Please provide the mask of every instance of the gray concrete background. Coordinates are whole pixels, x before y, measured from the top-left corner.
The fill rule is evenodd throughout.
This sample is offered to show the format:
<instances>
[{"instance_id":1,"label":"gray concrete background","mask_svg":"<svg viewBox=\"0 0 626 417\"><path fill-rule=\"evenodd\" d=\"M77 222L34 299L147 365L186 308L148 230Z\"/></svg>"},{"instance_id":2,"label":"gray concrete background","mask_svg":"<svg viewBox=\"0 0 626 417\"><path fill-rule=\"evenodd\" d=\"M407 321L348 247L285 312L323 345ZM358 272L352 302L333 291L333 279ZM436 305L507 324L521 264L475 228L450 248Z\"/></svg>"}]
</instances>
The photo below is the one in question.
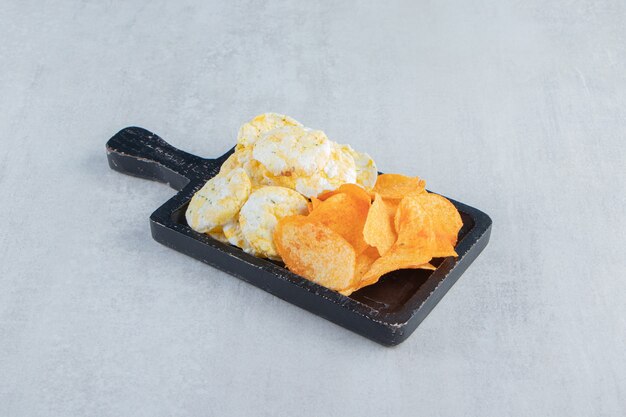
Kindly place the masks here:
<instances>
[{"instance_id":1,"label":"gray concrete background","mask_svg":"<svg viewBox=\"0 0 626 417\"><path fill-rule=\"evenodd\" d=\"M0 203L4 219L0 234L0 416L175 416L227 415L346 416L350 415L437 416L622 416L626 414L626 334L625 277L626 3L622 1L523 1L315 2L250 2L231 4L196 1L52 1L0 1ZM114 173L106 164L104 142L128 124L149 128L182 149L205 156L218 156L232 145L240 122L264 111L283 112L373 155L383 171L421 175L432 189L487 211L495 221L491 244L408 341L394 349L382 347L151 240L147 216L174 193L169 187Z\"/></svg>"}]
</instances>

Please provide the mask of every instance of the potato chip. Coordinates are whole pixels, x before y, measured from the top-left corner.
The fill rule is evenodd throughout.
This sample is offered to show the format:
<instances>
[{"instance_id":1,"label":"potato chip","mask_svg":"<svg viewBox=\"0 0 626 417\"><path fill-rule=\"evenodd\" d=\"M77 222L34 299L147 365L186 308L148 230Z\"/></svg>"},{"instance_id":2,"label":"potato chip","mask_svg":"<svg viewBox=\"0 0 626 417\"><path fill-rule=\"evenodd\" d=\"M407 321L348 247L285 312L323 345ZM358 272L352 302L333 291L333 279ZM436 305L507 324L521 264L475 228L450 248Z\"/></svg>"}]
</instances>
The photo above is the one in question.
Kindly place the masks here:
<instances>
[{"instance_id":1,"label":"potato chip","mask_svg":"<svg viewBox=\"0 0 626 417\"><path fill-rule=\"evenodd\" d=\"M410 193L420 193L425 191L425 181L424 181L417 177L410 177L398 174L383 174L378 176L378 178L372 192L380 194L384 199L395 199L400 200Z\"/></svg>"},{"instance_id":2,"label":"potato chip","mask_svg":"<svg viewBox=\"0 0 626 417\"><path fill-rule=\"evenodd\" d=\"M359 288L376 283L384 274L401 269L413 269L422 268L429 269L433 266L427 263L432 259L431 253L434 240L427 236L422 235L414 239L409 243L396 243L386 254L375 261L361 279L358 286Z\"/></svg>"},{"instance_id":3,"label":"potato chip","mask_svg":"<svg viewBox=\"0 0 626 417\"><path fill-rule=\"evenodd\" d=\"M427 227L431 230L433 225L428 213L422 204L422 199L418 198L418 195L412 194L402 199L397 208L394 219L395 230L397 231L399 239L410 239L411 236L417 234Z\"/></svg>"},{"instance_id":4,"label":"potato chip","mask_svg":"<svg viewBox=\"0 0 626 417\"><path fill-rule=\"evenodd\" d=\"M361 254L357 256L356 260L355 275L354 284L352 287L339 291L344 295L349 295L360 288L359 284L362 276L368 271L373 263L380 257L378 251L375 247L367 247Z\"/></svg>"},{"instance_id":5,"label":"potato chip","mask_svg":"<svg viewBox=\"0 0 626 417\"><path fill-rule=\"evenodd\" d=\"M343 184L335 190L331 191L327 191L321 194L317 198L320 200L326 200L334 195L342 193L348 194L359 199L360 200L369 204L371 202L372 198L368 192L361 187L355 184Z\"/></svg>"},{"instance_id":6,"label":"potato chip","mask_svg":"<svg viewBox=\"0 0 626 417\"><path fill-rule=\"evenodd\" d=\"M337 233L330 228L305 216L297 215L284 218L278 222L274 235L274 239L277 249L285 264L291 271L328 288L340 291L355 286L355 270L356 254L353 246Z\"/></svg>"},{"instance_id":7,"label":"potato chip","mask_svg":"<svg viewBox=\"0 0 626 417\"><path fill-rule=\"evenodd\" d=\"M385 254L393 245L397 239L397 235L394 224L395 209L386 203L379 194L375 194L374 201L370 207L364 227L363 232L365 242L376 248L381 256Z\"/></svg>"},{"instance_id":8,"label":"potato chip","mask_svg":"<svg viewBox=\"0 0 626 417\"><path fill-rule=\"evenodd\" d=\"M399 269L436 269L430 262L433 257L457 256L455 249L462 220L454 205L444 197L426 192L424 181L419 178L395 174L378 175L376 165L370 156L329 140L323 132L306 128L298 122L284 115L265 113L244 124L239 131L236 150L222 165L219 174L195 194L186 212L187 223L195 230L207 233L217 240L235 245L254 255L278 259L280 254L288 268L314 281L347 295L365 286L377 282L384 274ZM288 191L294 196L287 199L280 197Z\"/></svg>"},{"instance_id":9,"label":"potato chip","mask_svg":"<svg viewBox=\"0 0 626 417\"><path fill-rule=\"evenodd\" d=\"M392 271L401 269L432 268L429 262L432 258L437 242L433 228L433 221L418 199L414 198L415 194L410 194L401 201L395 214L394 224L397 234L397 239L391 248L380 258L376 260L362 278L358 287L370 285L378 281L381 276Z\"/></svg>"},{"instance_id":10,"label":"potato chip","mask_svg":"<svg viewBox=\"0 0 626 417\"><path fill-rule=\"evenodd\" d=\"M360 278L369 270L371 266L380 256L378 250L374 247L367 247L362 253L357 256L356 261L356 275Z\"/></svg>"},{"instance_id":11,"label":"potato chip","mask_svg":"<svg viewBox=\"0 0 626 417\"><path fill-rule=\"evenodd\" d=\"M397 212L397 209L401 201L402 200L394 199L387 199L383 198L386 207L390 216L395 217L395 213Z\"/></svg>"},{"instance_id":12,"label":"potato chip","mask_svg":"<svg viewBox=\"0 0 626 417\"><path fill-rule=\"evenodd\" d=\"M311 206L312 210L311 211L315 210L319 205L321 202L322 201L315 197L311 197Z\"/></svg>"},{"instance_id":13,"label":"potato chip","mask_svg":"<svg viewBox=\"0 0 626 417\"><path fill-rule=\"evenodd\" d=\"M365 224L370 204L369 199L364 200L351 194L343 193L338 193L319 203L317 207L309 214L310 221L317 221L333 230L349 242L354 248L358 255L368 246L363 237L363 227Z\"/></svg>"},{"instance_id":14,"label":"potato chip","mask_svg":"<svg viewBox=\"0 0 626 417\"><path fill-rule=\"evenodd\" d=\"M454 246L448 241L450 240L438 238L436 241L436 244L433 249L432 255L434 258L445 257L458 257L458 253L456 251Z\"/></svg>"},{"instance_id":15,"label":"potato chip","mask_svg":"<svg viewBox=\"0 0 626 417\"><path fill-rule=\"evenodd\" d=\"M433 227L438 238L447 238L453 246L457 244L458 234L463 224L460 214L456 208L451 202L441 195L430 193L426 193L420 196L433 219L434 223Z\"/></svg>"},{"instance_id":16,"label":"potato chip","mask_svg":"<svg viewBox=\"0 0 626 417\"><path fill-rule=\"evenodd\" d=\"M430 193L423 193L418 195L414 194L405 197L400 204L395 219L395 223L397 230L400 227L398 223L402 223L407 235L423 228L424 217L430 218L432 230L435 236L436 243L433 248L432 256L437 257L458 256L453 247L456 245L459 230L462 226L462 220L456 208L450 201L439 195Z\"/></svg>"}]
</instances>

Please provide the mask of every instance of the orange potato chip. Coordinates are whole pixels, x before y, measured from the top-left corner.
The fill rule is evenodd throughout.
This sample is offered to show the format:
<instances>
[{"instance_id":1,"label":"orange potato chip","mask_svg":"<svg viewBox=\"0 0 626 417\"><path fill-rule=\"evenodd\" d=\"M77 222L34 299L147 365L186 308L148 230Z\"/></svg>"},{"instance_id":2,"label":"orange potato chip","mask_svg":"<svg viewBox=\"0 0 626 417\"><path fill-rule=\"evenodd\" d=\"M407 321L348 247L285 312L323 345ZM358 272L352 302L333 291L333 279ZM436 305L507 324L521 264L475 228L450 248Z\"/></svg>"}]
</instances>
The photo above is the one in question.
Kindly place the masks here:
<instances>
[{"instance_id":1,"label":"orange potato chip","mask_svg":"<svg viewBox=\"0 0 626 417\"><path fill-rule=\"evenodd\" d=\"M458 234L463 224L460 214L456 208L451 202L441 195L430 193L425 193L419 197L426 202L424 204L433 219L435 232L438 238L447 238L453 246L457 244Z\"/></svg>"},{"instance_id":2,"label":"orange potato chip","mask_svg":"<svg viewBox=\"0 0 626 417\"><path fill-rule=\"evenodd\" d=\"M412 237L423 233L428 234L432 232L433 223L422 204L422 200L418 198L416 194L411 194L402 199L396 211L394 219L394 225L398 235L398 242L402 242L406 243L411 241Z\"/></svg>"},{"instance_id":3,"label":"orange potato chip","mask_svg":"<svg viewBox=\"0 0 626 417\"><path fill-rule=\"evenodd\" d=\"M365 190L361 187L355 184L343 184L335 190L331 191L327 191L319 195L318 198L320 200L326 200L334 195L342 193L348 194L359 199L363 201L371 202L372 196Z\"/></svg>"},{"instance_id":4,"label":"orange potato chip","mask_svg":"<svg viewBox=\"0 0 626 417\"><path fill-rule=\"evenodd\" d=\"M355 275L354 283L352 287L339 291L344 295L349 295L353 292L361 288L360 283L361 277L369 270L371 266L376 260L380 258L378 251L375 247L367 247L361 254L357 256L356 260Z\"/></svg>"},{"instance_id":5,"label":"orange potato chip","mask_svg":"<svg viewBox=\"0 0 626 417\"><path fill-rule=\"evenodd\" d=\"M455 250L454 246L447 240L438 238L436 241L436 245L434 246L432 254L434 258L447 257L458 257L458 253Z\"/></svg>"},{"instance_id":6,"label":"orange potato chip","mask_svg":"<svg viewBox=\"0 0 626 417\"><path fill-rule=\"evenodd\" d=\"M435 266L430 263L426 263L415 267L414 269L420 269L433 270L433 271L437 269Z\"/></svg>"},{"instance_id":7,"label":"orange potato chip","mask_svg":"<svg viewBox=\"0 0 626 417\"><path fill-rule=\"evenodd\" d=\"M428 193L423 193L418 195L412 194L404 198L399 205L394 222L400 234L400 227L405 228L403 234L409 235L424 229L426 216L430 219L431 227L435 237L435 244L433 248L432 256L437 257L458 256L453 247L457 244L458 233L463 224L460 215L455 207L450 201L439 195Z\"/></svg>"},{"instance_id":8,"label":"orange potato chip","mask_svg":"<svg viewBox=\"0 0 626 417\"><path fill-rule=\"evenodd\" d=\"M340 291L354 286L356 276L355 272L356 254L352 245L330 228L318 222L312 221L306 216L297 215L283 218L279 221L274 234L274 239L277 249L285 264L291 271L328 288Z\"/></svg>"},{"instance_id":9,"label":"orange potato chip","mask_svg":"<svg viewBox=\"0 0 626 417\"><path fill-rule=\"evenodd\" d=\"M376 283L383 275L396 270L403 269L416 269L418 268L431 269L429 262L432 258L431 253L434 240L426 236L421 236L421 238L413 240L411 244L401 243L397 243L383 256L377 259L361 279L358 285L359 288Z\"/></svg>"},{"instance_id":10,"label":"orange potato chip","mask_svg":"<svg viewBox=\"0 0 626 417\"><path fill-rule=\"evenodd\" d=\"M422 268L429 269L434 268L429 263L437 246L437 240L433 227L434 223L431 217L422 205L420 200L416 198L417 194L411 194L402 200L398 206L394 219L394 226L397 232L397 240L385 254L374 262L366 274L362 277L358 287L370 285L378 281L381 276L394 270Z\"/></svg>"},{"instance_id":11,"label":"orange potato chip","mask_svg":"<svg viewBox=\"0 0 626 417\"><path fill-rule=\"evenodd\" d=\"M381 256L385 254L393 245L397 238L397 234L394 225L395 208L385 202L379 194L375 194L374 201L370 207L364 227L363 234L365 242L376 248Z\"/></svg>"},{"instance_id":12,"label":"orange potato chip","mask_svg":"<svg viewBox=\"0 0 626 417\"><path fill-rule=\"evenodd\" d=\"M338 193L320 202L318 206L310 213L308 217L310 221L316 221L332 229L349 242L354 248L358 255L368 246L363 237L363 228L367 218L370 202L363 199L347 193Z\"/></svg>"},{"instance_id":13,"label":"orange potato chip","mask_svg":"<svg viewBox=\"0 0 626 417\"><path fill-rule=\"evenodd\" d=\"M424 181L417 177L410 177L398 174L382 174L378 176L375 186L372 191L379 194L386 199L395 199L400 200L410 193L420 193L425 191L425 181Z\"/></svg>"},{"instance_id":14,"label":"orange potato chip","mask_svg":"<svg viewBox=\"0 0 626 417\"><path fill-rule=\"evenodd\" d=\"M429 262L436 257L458 256L454 249L462 222L460 215L454 205L444 197L426 192L424 181L418 178L394 174L379 175L373 194L354 184L344 184L336 190L320 194L317 198L313 197L309 204L309 215L288 217L279 222L274 237L278 252L289 269L313 281L347 295L365 286L376 283L384 274L401 269L437 269Z\"/></svg>"},{"instance_id":15,"label":"orange potato chip","mask_svg":"<svg viewBox=\"0 0 626 417\"><path fill-rule=\"evenodd\" d=\"M322 201L315 197L312 197L311 200L311 211L316 209L319 205L321 202Z\"/></svg>"},{"instance_id":16,"label":"orange potato chip","mask_svg":"<svg viewBox=\"0 0 626 417\"><path fill-rule=\"evenodd\" d=\"M307 203L308 213L310 214L321 202L320 200L314 197L312 197L311 201L308 201Z\"/></svg>"},{"instance_id":17,"label":"orange potato chip","mask_svg":"<svg viewBox=\"0 0 626 417\"><path fill-rule=\"evenodd\" d=\"M385 202L385 206L387 207L389 215L393 217L394 217L401 200L395 199L388 199L382 198Z\"/></svg>"},{"instance_id":18,"label":"orange potato chip","mask_svg":"<svg viewBox=\"0 0 626 417\"><path fill-rule=\"evenodd\" d=\"M374 247L367 247L361 254L357 256L356 261L356 274L359 279L368 271L371 266L380 256L377 249Z\"/></svg>"}]
</instances>

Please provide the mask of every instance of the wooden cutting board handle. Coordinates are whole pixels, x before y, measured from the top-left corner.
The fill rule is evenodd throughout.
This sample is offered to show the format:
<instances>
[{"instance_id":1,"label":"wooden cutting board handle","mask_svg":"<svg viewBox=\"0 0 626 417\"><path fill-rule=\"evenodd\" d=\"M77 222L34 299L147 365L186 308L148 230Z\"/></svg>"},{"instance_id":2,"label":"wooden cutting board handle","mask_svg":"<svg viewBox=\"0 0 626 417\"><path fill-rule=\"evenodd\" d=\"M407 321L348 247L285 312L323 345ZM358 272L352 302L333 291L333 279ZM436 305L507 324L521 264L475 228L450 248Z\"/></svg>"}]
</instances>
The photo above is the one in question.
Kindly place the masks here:
<instances>
[{"instance_id":1,"label":"wooden cutting board handle","mask_svg":"<svg viewBox=\"0 0 626 417\"><path fill-rule=\"evenodd\" d=\"M190 181L200 181L204 182L216 174L224 159L229 153L219 159L206 159L187 153L172 146L155 134L139 127L128 127L121 130L106 143L107 156L110 168L123 173L168 184L176 190L182 190Z\"/></svg>"}]
</instances>

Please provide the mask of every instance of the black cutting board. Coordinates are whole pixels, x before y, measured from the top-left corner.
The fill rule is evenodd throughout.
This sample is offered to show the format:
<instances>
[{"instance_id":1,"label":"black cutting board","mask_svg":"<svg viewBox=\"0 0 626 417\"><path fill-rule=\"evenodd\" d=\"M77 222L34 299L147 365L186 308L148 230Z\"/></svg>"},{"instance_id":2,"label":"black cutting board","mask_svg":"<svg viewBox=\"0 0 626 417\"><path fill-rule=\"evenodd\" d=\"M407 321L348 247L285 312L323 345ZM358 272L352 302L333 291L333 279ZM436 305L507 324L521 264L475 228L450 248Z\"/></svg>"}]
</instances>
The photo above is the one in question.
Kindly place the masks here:
<instances>
[{"instance_id":1,"label":"black cutting board","mask_svg":"<svg viewBox=\"0 0 626 417\"><path fill-rule=\"evenodd\" d=\"M115 134L106 144L107 157L111 169L127 174L166 183L179 192L150 215L150 225L153 238L162 244L229 273L283 299L384 345L398 345L410 335L487 245L490 235L492 221L484 212L451 199L461 214L463 224L456 249L459 257L435 259L431 262L437 268L433 271L418 269L396 271L386 275L377 283L345 296L319 285L289 271L280 263L252 256L233 246L219 242L209 236L192 230L186 223L185 210L194 193L202 187L206 181L218 173L220 167L234 149L215 159L202 158L174 148L156 135L142 128L128 127Z\"/></svg>"}]
</instances>

